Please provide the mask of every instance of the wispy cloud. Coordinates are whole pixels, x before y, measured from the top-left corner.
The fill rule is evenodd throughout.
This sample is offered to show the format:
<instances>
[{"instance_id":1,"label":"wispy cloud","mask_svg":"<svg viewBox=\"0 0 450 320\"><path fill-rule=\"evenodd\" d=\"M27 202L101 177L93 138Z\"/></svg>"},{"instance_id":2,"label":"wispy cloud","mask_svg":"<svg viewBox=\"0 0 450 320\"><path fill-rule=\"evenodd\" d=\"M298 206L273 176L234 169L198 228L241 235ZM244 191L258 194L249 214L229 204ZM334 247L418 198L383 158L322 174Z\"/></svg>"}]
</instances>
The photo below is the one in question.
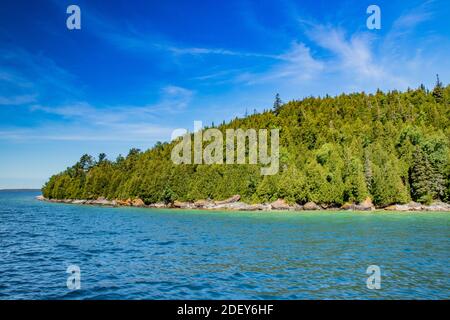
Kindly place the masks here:
<instances>
[{"instance_id":1,"label":"wispy cloud","mask_svg":"<svg viewBox=\"0 0 450 320\"><path fill-rule=\"evenodd\" d=\"M408 32L420 24L427 21L431 20L434 14L434 13L431 7L434 1L426 1L419 6L409 10L400 15L393 23L392 27L391 32L399 32L404 31Z\"/></svg>"},{"instance_id":2,"label":"wispy cloud","mask_svg":"<svg viewBox=\"0 0 450 320\"><path fill-rule=\"evenodd\" d=\"M25 95L7 96L0 96L0 105L11 105L9 106L22 105L32 103L36 101L36 97L35 95L31 95L23 94Z\"/></svg>"},{"instance_id":3,"label":"wispy cloud","mask_svg":"<svg viewBox=\"0 0 450 320\"><path fill-rule=\"evenodd\" d=\"M80 121L87 121L94 124L99 123L115 123L127 121L134 121L139 122L153 119L162 113L169 113L174 114L182 111L186 109L193 98L194 92L188 89L172 85L162 87L160 100L152 104L134 105L110 105L94 106L86 101L77 101L61 105L50 105L35 104L30 107L31 111L43 112L60 116L64 118Z\"/></svg>"},{"instance_id":4,"label":"wispy cloud","mask_svg":"<svg viewBox=\"0 0 450 320\"><path fill-rule=\"evenodd\" d=\"M0 105L25 105L36 102L39 98L44 99L51 98L75 97L80 95L80 90L75 84L75 77L64 69L58 66L54 61L39 53L35 54L29 52L19 47L4 44L0 52Z\"/></svg>"},{"instance_id":5,"label":"wispy cloud","mask_svg":"<svg viewBox=\"0 0 450 320\"><path fill-rule=\"evenodd\" d=\"M299 80L304 81L309 80L315 76L323 70L324 66L322 62L317 60L312 57L310 49L304 45L306 44L294 42L289 50L286 52L276 56L276 59L280 61L268 70L257 73L246 72L238 76L236 80L240 82L241 81L249 85L260 83L264 83L269 81L280 80L298 81Z\"/></svg>"},{"instance_id":6,"label":"wispy cloud","mask_svg":"<svg viewBox=\"0 0 450 320\"><path fill-rule=\"evenodd\" d=\"M52 60L39 53L34 54L17 47L8 47L0 50L0 106L22 106L21 112L31 111L30 118L45 119L41 115L52 115L51 120L42 121L38 124L28 128L18 128L7 126L1 130L0 139L5 140L21 140L28 139L32 140L105 141L148 141L153 139L169 140L171 129L160 124L162 119L161 115L172 115L185 111L195 95L195 91L176 85L166 85L161 87L159 98L156 102L137 104L105 105L92 104L87 96L77 87L75 77L64 69L60 67Z\"/></svg>"},{"instance_id":7,"label":"wispy cloud","mask_svg":"<svg viewBox=\"0 0 450 320\"><path fill-rule=\"evenodd\" d=\"M30 105L30 111L37 115L41 113L54 115L60 118L57 122L50 122L31 128L12 128L0 130L0 140L24 140L77 141L115 141L148 142L159 140L165 141L170 139L170 134L174 128L161 124L161 115L178 113L186 109L193 96L194 92L185 88L170 85L162 88L160 100L153 104L143 105L129 105L95 106L85 101L78 101L61 105L36 104Z\"/></svg>"},{"instance_id":8,"label":"wispy cloud","mask_svg":"<svg viewBox=\"0 0 450 320\"><path fill-rule=\"evenodd\" d=\"M35 128L9 128L0 130L0 140L15 141L22 141L26 142L37 141L41 143L48 141L66 141L116 142L125 142L136 143L140 142L148 144L151 144L157 141L166 141L170 139L171 133L175 128L152 124L118 124L106 127L67 126L53 124L48 126Z\"/></svg>"},{"instance_id":9,"label":"wispy cloud","mask_svg":"<svg viewBox=\"0 0 450 320\"><path fill-rule=\"evenodd\" d=\"M178 45L171 40L158 35L153 35L148 32L146 33L138 32L134 30L121 29L117 30L112 25L106 28L107 32L101 31L94 33L99 37L120 49L144 54L148 54L150 52L164 52L169 53L175 57L187 55L190 56L216 55L240 57L257 57L273 59L277 59L276 55L253 52L239 51L222 48L206 47L199 46L193 47ZM107 22L105 21L101 26L106 26Z\"/></svg>"},{"instance_id":10,"label":"wispy cloud","mask_svg":"<svg viewBox=\"0 0 450 320\"><path fill-rule=\"evenodd\" d=\"M190 56L217 55L241 57L257 57L273 59L277 59L277 55L266 54L257 52L251 52L222 48L202 46L190 46L182 45L164 35L147 30L139 30L130 23L123 21L119 23L105 16L91 8L91 10L82 17L91 27L86 31L91 33L100 39L107 42L117 48L121 50L143 54L162 52L171 54L175 57L186 55ZM61 2L53 1L58 6L62 6Z\"/></svg>"},{"instance_id":11,"label":"wispy cloud","mask_svg":"<svg viewBox=\"0 0 450 320\"><path fill-rule=\"evenodd\" d=\"M361 77L369 77L380 78L386 76L385 69L374 61L371 45L374 39L370 34L364 33L356 33L347 38L345 32L341 29L330 26L316 25L306 33L314 43L334 54L332 63L328 62L328 66L331 70L348 71L352 72Z\"/></svg>"}]
</instances>

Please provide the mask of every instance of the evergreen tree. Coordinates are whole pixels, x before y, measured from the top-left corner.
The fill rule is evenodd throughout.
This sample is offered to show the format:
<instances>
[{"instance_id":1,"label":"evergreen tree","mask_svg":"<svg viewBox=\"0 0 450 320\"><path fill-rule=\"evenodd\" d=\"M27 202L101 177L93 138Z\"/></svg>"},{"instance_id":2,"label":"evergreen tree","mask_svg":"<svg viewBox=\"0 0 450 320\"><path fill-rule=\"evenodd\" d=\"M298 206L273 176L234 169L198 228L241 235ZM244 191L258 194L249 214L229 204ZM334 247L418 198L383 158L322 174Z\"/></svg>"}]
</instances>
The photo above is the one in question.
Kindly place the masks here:
<instances>
[{"instance_id":1,"label":"evergreen tree","mask_svg":"<svg viewBox=\"0 0 450 320\"><path fill-rule=\"evenodd\" d=\"M393 154L388 152L381 144L376 144L372 153L374 157L374 162L372 168L373 172L373 176L371 194L372 195L374 204L381 206L385 206L396 203L405 203L409 201L409 195L406 187L402 179L401 171L399 165L399 161Z\"/></svg>"},{"instance_id":2,"label":"evergreen tree","mask_svg":"<svg viewBox=\"0 0 450 320\"><path fill-rule=\"evenodd\" d=\"M275 114L279 114L279 112L281 108L283 103L282 103L279 93L276 93L274 102L273 107L273 109Z\"/></svg>"},{"instance_id":3,"label":"evergreen tree","mask_svg":"<svg viewBox=\"0 0 450 320\"><path fill-rule=\"evenodd\" d=\"M137 156L141 151L141 150L137 148L133 148L131 149L130 149L128 154L127 157L129 158ZM161 143L160 141L159 143ZM158 142L157 143L158 145Z\"/></svg>"},{"instance_id":4,"label":"evergreen tree","mask_svg":"<svg viewBox=\"0 0 450 320\"><path fill-rule=\"evenodd\" d=\"M87 154L83 154L76 166L86 172L94 166L95 162L94 158L91 156Z\"/></svg>"},{"instance_id":5,"label":"evergreen tree","mask_svg":"<svg viewBox=\"0 0 450 320\"><path fill-rule=\"evenodd\" d=\"M358 158L354 157L350 160L350 162L346 165L344 181L345 179L344 201L357 202L362 202L368 195L368 191L366 183L366 179L363 170L363 166L361 162Z\"/></svg>"},{"instance_id":6,"label":"evergreen tree","mask_svg":"<svg viewBox=\"0 0 450 320\"><path fill-rule=\"evenodd\" d=\"M162 199L163 200L165 204L173 203L176 198L175 194L174 193L171 189L170 187L166 187L163 192Z\"/></svg>"},{"instance_id":7,"label":"evergreen tree","mask_svg":"<svg viewBox=\"0 0 450 320\"><path fill-rule=\"evenodd\" d=\"M444 100L444 89L442 83L439 78L439 75L436 75L436 84L433 90L432 94L434 98L437 103L442 103Z\"/></svg>"},{"instance_id":8,"label":"evergreen tree","mask_svg":"<svg viewBox=\"0 0 450 320\"><path fill-rule=\"evenodd\" d=\"M410 170L410 175L411 195L413 200L424 203L430 203L434 196L433 194L432 185L430 178L433 172L433 168L427 158L424 154L422 150L418 149L414 152L413 164Z\"/></svg>"},{"instance_id":9,"label":"evergreen tree","mask_svg":"<svg viewBox=\"0 0 450 320\"><path fill-rule=\"evenodd\" d=\"M102 163L105 159L106 161L106 154L104 153L100 153L98 157L98 163Z\"/></svg>"}]
</instances>

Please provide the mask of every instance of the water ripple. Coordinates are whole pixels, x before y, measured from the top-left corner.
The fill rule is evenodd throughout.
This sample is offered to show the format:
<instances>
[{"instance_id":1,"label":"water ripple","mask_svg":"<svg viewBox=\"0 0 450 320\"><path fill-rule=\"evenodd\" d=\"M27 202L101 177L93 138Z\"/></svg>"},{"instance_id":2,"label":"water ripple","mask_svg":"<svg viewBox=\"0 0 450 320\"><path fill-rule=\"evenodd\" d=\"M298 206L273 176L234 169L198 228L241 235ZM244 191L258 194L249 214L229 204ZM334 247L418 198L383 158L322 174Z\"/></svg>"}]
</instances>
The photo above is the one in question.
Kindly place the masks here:
<instances>
[{"instance_id":1,"label":"water ripple","mask_svg":"<svg viewBox=\"0 0 450 320\"><path fill-rule=\"evenodd\" d=\"M35 192L0 192L0 299L396 299L421 298L450 299L449 249L450 219L448 213L304 213L211 212L156 210L128 208L105 208L45 203L34 200ZM368 290L366 286L366 268L372 264L380 265L382 272L382 290ZM81 289L73 291L67 288L67 267L74 264L81 268Z\"/></svg>"}]
</instances>

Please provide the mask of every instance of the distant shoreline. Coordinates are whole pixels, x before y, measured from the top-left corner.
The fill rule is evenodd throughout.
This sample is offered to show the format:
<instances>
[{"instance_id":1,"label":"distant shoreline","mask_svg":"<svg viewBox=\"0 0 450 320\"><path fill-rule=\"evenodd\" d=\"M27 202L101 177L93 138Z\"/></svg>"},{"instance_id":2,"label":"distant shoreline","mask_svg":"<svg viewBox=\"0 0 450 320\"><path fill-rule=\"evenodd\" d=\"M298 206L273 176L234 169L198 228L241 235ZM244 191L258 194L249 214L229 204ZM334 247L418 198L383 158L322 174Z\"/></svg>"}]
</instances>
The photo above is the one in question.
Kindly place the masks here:
<instances>
[{"instance_id":1,"label":"distant shoreline","mask_svg":"<svg viewBox=\"0 0 450 320\"><path fill-rule=\"evenodd\" d=\"M222 201L210 201L202 200L194 202L176 202L167 204L163 203L156 203L147 205L143 203L141 199L127 200L109 200L102 198L96 200L74 199L47 199L41 195L36 197L36 200L54 203L72 204L98 206L111 207L132 207L143 208L166 209L205 210L214 211L214 210L237 211L289 211L293 212L312 211L352 212L381 212L385 211L408 212L450 212L450 204L442 202L436 202L429 205L424 205L413 202L406 204L396 204L382 208L375 208L374 206L364 207L354 204L347 204L340 207L326 207L318 205L314 203L308 203L304 205L289 205L280 199L272 203L254 204L248 204L232 198Z\"/></svg>"},{"instance_id":2,"label":"distant shoreline","mask_svg":"<svg viewBox=\"0 0 450 320\"><path fill-rule=\"evenodd\" d=\"M34 191L38 192L42 190L38 188L18 188L16 189L0 189L0 192L7 192L9 191L20 192Z\"/></svg>"}]
</instances>

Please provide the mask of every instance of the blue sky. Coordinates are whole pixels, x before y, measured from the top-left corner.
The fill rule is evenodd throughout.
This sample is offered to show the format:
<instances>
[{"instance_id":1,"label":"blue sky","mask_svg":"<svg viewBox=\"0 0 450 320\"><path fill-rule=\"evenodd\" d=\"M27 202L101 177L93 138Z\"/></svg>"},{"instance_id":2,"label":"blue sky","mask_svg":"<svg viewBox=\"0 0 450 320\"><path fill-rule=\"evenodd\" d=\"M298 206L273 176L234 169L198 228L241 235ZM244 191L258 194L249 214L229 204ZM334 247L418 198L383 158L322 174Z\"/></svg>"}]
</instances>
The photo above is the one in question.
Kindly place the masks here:
<instances>
[{"instance_id":1,"label":"blue sky","mask_svg":"<svg viewBox=\"0 0 450 320\"><path fill-rule=\"evenodd\" d=\"M238 0L216 1L98 1L64 0L44 1L2 0L0 6L0 188L40 187L51 174L58 172L73 164L84 153L95 155L104 151L111 160L133 147L148 149L157 141L168 141L174 128L192 128L194 120L201 120L204 124L217 123L258 110L271 107L275 93L279 92L284 101L312 95L335 95L344 92L404 89L424 84L431 89L437 72L446 85L450 80L450 22L450 3L446 0L424 1L364 1L360 0L344 1L250 1ZM81 9L81 30L67 30L66 25L66 7L76 3ZM381 9L381 30L368 30L366 26L366 7L376 3Z\"/></svg>"}]
</instances>

